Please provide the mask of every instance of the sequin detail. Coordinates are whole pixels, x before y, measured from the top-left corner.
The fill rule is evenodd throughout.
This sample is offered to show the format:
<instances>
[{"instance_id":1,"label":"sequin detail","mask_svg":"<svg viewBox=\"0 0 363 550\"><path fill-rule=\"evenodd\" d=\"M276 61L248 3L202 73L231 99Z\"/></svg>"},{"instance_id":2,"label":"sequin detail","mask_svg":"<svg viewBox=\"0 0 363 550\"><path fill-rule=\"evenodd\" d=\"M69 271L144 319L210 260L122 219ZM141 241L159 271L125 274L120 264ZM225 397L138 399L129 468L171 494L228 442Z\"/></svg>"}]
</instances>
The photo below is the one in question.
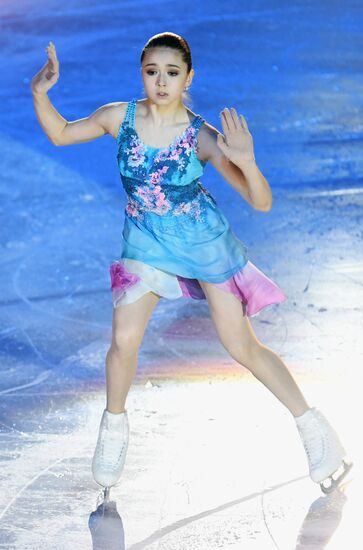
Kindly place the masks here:
<instances>
[{"instance_id":1,"label":"sequin detail","mask_svg":"<svg viewBox=\"0 0 363 550\"><path fill-rule=\"evenodd\" d=\"M206 221L204 214L207 204L216 206L216 201L209 191L203 186L197 177L187 183L183 183L183 177L188 180L188 168L190 164L190 158L193 154L200 165L202 174L205 163L197 158L196 151L198 131L204 120L198 115L182 133L174 139L168 147L156 148L146 146L139 137L134 127L135 106L137 102L133 101L129 103L130 107L118 134L119 148L117 157L123 186L127 194L126 214L137 221L145 221L145 215L151 213L161 216L186 216L191 220L198 222ZM180 180L178 184L171 184L176 179ZM132 177L127 172L132 169Z\"/></svg>"},{"instance_id":2,"label":"sequin detail","mask_svg":"<svg viewBox=\"0 0 363 550\"><path fill-rule=\"evenodd\" d=\"M154 213L161 216L168 215L173 217L178 216L187 215L199 222L203 221L204 201L216 206L216 202L210 193L204 187L198 179L194 180L189 184L184 186L168 184L162 188L161 185L144 184L141 182L132 178L123 177L123 184L127 194L127 204L125 210L128 215L142 222L145 217L145 213Z\"/></svg>"}]
</instances>

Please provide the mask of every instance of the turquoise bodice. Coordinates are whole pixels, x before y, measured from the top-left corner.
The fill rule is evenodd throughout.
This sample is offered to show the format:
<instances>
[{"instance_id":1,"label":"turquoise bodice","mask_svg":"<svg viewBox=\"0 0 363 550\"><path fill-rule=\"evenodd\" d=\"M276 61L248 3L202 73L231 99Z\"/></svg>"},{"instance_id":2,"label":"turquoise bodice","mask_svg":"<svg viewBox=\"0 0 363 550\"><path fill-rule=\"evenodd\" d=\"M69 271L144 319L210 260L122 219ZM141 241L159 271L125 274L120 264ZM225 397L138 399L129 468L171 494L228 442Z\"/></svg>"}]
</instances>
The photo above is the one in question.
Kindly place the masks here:
<instances>
[{"instance_id":1,"label":"turquoise bodice","mask_svg":"<svg viewBox=\"0 0 363 550\"><path fill-rule=\"evenodd\" d=\"M133 100L129 102L124 120L120 127L117 138L118 149L117 158L122 183L128 198L125 213L132 218L142 221L151 214L166 217L169 221L176 216L188 217L197 221L204 221L203 213L206 202L217 204L215 200L209 192L204 188L199 179L203 172L206 163L197 158L197 140L198 132L205 120L198 114L181 135L177 136L169 146L156 148L147 145L142 142L135 128L135 112L137 100Z\"/></svg>"}]
</instances>

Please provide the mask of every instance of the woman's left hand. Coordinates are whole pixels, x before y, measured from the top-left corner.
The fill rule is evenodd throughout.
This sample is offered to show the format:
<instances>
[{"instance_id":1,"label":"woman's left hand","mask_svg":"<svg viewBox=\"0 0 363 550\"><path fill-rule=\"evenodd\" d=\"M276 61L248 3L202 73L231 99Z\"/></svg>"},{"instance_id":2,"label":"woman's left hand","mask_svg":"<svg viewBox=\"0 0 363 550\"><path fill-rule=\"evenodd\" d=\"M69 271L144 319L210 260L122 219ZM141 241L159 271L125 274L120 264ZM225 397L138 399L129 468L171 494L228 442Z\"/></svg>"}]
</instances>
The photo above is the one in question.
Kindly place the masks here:
<instances>
[{"instance_id":1,"label":"woman's left hand","mask_svg":"<svg viewBox=\"0 0 363 550\"><path fill-rule=\"evenodd\" d=\"M221 118L224 134L218 134L217 139L217 144L226 157L232 162L237 165L243 165L243 163L255 162L253 143L252 135L250 133L248 129L247 123L243 115L238 115L237 111L232 107L231 109L225 108L221 113Z\"/></svg>"}]
</instances>

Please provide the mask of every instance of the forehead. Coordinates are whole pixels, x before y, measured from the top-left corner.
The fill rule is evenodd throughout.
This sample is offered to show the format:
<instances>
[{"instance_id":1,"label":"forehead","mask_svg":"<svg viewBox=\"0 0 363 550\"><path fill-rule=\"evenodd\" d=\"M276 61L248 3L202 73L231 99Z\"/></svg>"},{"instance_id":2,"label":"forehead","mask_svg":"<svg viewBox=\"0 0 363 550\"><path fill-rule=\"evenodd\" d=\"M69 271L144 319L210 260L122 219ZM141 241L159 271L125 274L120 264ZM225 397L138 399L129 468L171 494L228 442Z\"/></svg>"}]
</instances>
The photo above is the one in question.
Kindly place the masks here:
<instances>
[{"instance_id":1,"label":"forehead","mask_svg":"<svg viewBox=\"0 0 363 550\"><path fill-rule=\"evenodd\" d=\"M186 65L182 58L182 53L172 48L164 47L153 47L146 50L145 56L143 62L143 66L153 65L174 67L183 68L184 65Z\"/></svg>"}]
</instances>

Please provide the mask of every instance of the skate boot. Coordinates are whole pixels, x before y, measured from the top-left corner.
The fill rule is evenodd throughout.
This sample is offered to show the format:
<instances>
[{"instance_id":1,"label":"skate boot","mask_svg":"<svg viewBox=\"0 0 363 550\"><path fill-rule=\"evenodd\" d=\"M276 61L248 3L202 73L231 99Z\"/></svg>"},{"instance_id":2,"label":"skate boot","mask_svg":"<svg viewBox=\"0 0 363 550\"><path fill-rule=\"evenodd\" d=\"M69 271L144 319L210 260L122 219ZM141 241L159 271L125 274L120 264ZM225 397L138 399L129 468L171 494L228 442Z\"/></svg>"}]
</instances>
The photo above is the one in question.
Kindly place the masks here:
<instances>
[{"instance_id":1,"label":"skate boot","mask_svg":"<svg viewBox=\"0 0 363 550\"><path fill-rule=\"evenodd\" d=\"M307 455L309 466L309 473L312 480L320 484L321 489L325 494L330 493L337 487L342 479L346 476L353 464L345 460L346 452L337 434L327 419L316 407L312 407L302 415L294 418L301 439ZM336 478L332 476L343 466L343 472ZM330 479L331 481L328 486L324 485L324 481Z\"/></svg>"},{"instance_id":2,"label":"skate boot","mask_svg":"<svg viewBox=\"0 0 363 550\"><path fill-rule=\"evenodd\" d=\"M92 471L94 479L97 483L105 488L105 496L108 496L110 487L116 484L120 477L123 469L128 446L129 432L129 425L127 411L120 413L112 413L104 409L100 424L98 438L92 462Z\"/></svg>"}]
</instances>

